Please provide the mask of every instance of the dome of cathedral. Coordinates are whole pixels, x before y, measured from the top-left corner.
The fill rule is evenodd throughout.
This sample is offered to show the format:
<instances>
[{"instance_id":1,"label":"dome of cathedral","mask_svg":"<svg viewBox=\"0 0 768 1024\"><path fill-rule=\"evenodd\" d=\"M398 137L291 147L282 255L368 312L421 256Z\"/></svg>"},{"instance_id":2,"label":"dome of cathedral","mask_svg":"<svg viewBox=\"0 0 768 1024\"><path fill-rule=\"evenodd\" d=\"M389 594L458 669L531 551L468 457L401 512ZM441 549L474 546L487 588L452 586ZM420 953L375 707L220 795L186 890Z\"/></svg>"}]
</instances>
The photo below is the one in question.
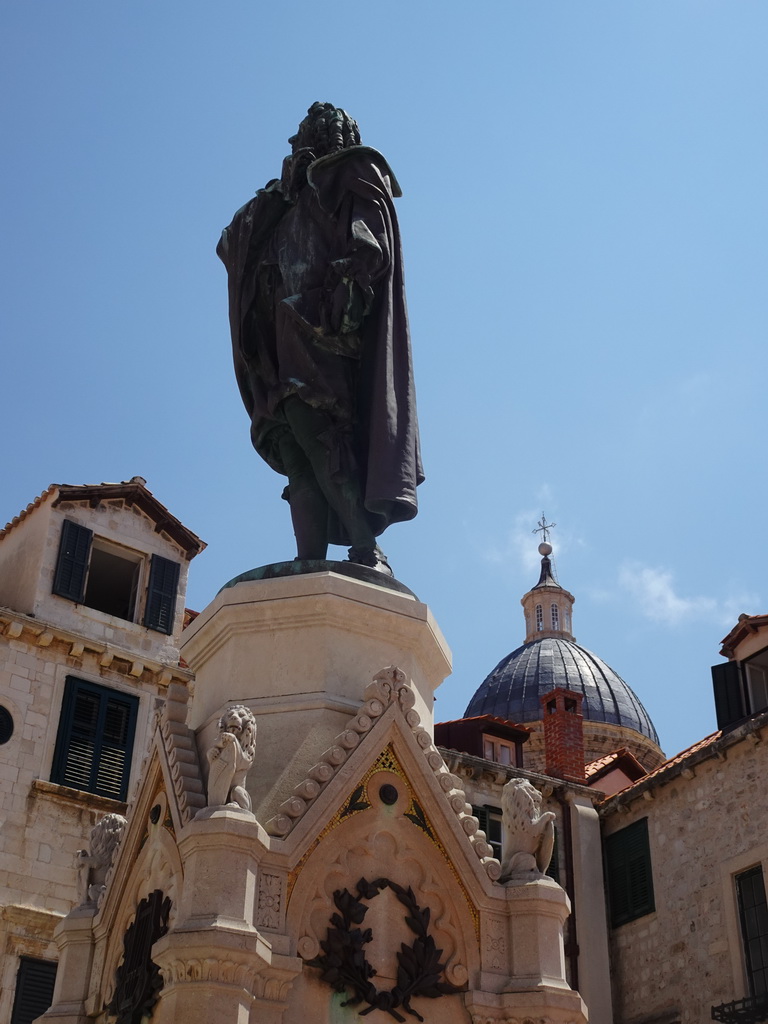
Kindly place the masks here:
<instances>
[{"instance_id":1,"label":"dome of cathedral","mask_svg":"<svg viewBox=\"0 0 768 1024\"><path fill-rule=\"evenodd\" d=\"M491 715L521 724L539 721L542 717L541 698L559 686L583 695L582 712L585 721L598 722L625 727L643 735L658 745L658 736L649 715L638 698L621 677L600 658L571 639L547 636L524 644L502 660L479 687L465 711L465 717Z\"/></svg>"},{"instance_id":2,"label":"dome of cathedral","mask_svg":"<svg viewBox=\"0 0 768 1024\"><path fill-rule=\"evenodd\" d=\"M504 658L480 685L466 708L465 718L487 715L530 727L531 735L526 747L526 764L533 770L542 770L545 763L542 698L559 688L580 695L585 757L588 762L626 745L649 771L663 760L656 730L644 706L626 682L598 656L577 643L571 630L574 598L557 580L551 557L553 549L547 535L553 526L543 516L537 531L545 534L538 548L541 557L541 569L538 581L521 599L525 622L525 642Z\"/></svg>"}]
</instances>

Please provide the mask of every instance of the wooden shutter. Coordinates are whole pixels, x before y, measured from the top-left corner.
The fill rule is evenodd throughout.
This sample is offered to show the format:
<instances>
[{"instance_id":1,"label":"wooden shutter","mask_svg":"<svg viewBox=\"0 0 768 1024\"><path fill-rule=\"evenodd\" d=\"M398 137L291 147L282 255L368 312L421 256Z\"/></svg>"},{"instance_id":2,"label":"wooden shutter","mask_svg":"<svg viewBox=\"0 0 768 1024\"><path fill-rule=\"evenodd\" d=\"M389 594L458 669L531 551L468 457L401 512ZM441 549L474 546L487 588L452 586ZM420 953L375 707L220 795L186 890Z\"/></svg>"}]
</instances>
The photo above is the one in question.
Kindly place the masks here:
<instances>
[{"instance_id":1,"label":"wooden shutter","mask_svg":"<svg viewBox=\"0 0 768 1024\"><path fill-rule=\"evenodd\" d=\"M488 836L488 813L486 808L481 806L472 806L472 813L478 820L480 829Z\"/></svg>"},{"instance_id":2,"label":"wooden shutter","mask_svg":"<svg viewBox=\"0 0 768 1024\"><path fill-rule=\"evenodd\" d=\"M136 697L70 677L66 684L52 773L52 781L72 788L123 801L127 794L132 750L138 706Z\"/></svg>"},{"instance_id":3,"label":"wooden shutter","mask_svg":"<svg viewBox=\"0 0 768 1024\"><path fill-rule=\"evenodd\" d=\"M82 602L85 590L87 571L93 535L92 531L70 520L64 520L63 524L53 587L53 593L78 603Z\"/></svg>"},{"instance_id":4,"label":"wooden shutter","mask_svg":"<svg viewBox=\"0 0 768 1024\"><path fill-rule=\"evenodd\" d=\"M152 555L151 566L144 621L146 627L168 634L172 633L180 572L180 564L156 555Z\"/></svg>"},{"instance_id":5,"label":"wooden shutter","mask_svg":"<svg viewBox=\"0 0 768 1024\"><path fill-rule=\"evenodd\" d=\"M11 1020L11 1024L30 1024L51 1006L57 967L55 962L38 960L27 957L21 957L18 972Z\"/></svg>"},{"instance_id":6,"label":"wooden shutter","mask_svg":"<svg viewBox=\"0 0 768 1024\"><path fill-rule=\"evenodd\" d=\"M746 717L746 712L740 664L734 660L711 667L718 729L724 729Z\"/></svg>"},{"instance_id":7,"label":"wooden shutter","mask_svg":"<svg viewBox=\"0 0 768 1024\"><path fill-rule=\"evenodd\" d=\"M647 824L647 819L642 819L606 838L605 842L606 864L606 873L612 926L617 926L652 912L655 908Z\"/></svg>"}]
</instances>

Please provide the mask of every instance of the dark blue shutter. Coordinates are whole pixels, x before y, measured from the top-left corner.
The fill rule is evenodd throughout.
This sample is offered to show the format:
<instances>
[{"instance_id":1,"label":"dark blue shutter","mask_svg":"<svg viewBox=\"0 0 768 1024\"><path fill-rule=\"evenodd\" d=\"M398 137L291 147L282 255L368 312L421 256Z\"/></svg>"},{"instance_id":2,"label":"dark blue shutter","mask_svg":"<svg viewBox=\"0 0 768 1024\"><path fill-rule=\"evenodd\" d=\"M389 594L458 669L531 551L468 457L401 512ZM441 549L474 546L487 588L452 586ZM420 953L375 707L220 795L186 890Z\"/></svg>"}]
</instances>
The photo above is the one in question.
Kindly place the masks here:
<instances>
[{"instance_id":1,"label":"dark blue shutter","mask_svg":"<svg viewBox=\"0 0 768 1024\"><path fill-rule=\"evenodd\" d=\"M70 520L64 520L53 587L53 593L78 603L82 602L84 595L90 550L93 536L92 531Z\"/></svg>"},{"instance_id":2,"label":"dark blue shutter","mask_svg":"<svg viewBox=\"0 0 768 1024\"><path fill-rule=\"evenodd\" d=\"M647 822L644 818L607 837L605 841L606 869L611 922L614 927L650 913L655 909Z\"/></svg>"},{"instance_id":3,"label":"dark blue shutter","mask_svg":"<svg viewBox=\"0 0 768 1024\"><path fill-rule=\"evenodd\" d=\"M118 800L126 800L138 705L138 698L81 680L69 676L66 685L51 779L54 783Z\"/></svg>"},{"instance_id":4,"label":"dark blue shutter","mask_svg":"<svg viewBox=\"0 0 768 1024\"><path fill-rule=\"evenodd\" d=\"M151 567L144 621L146 627L168 634L172 633L180 572L180 564L153 554L151 561Z\"/></svg>"},{"instance_id":5,"label":"dark blue shutter","mask_svg":"<svg viewBox=\"0 0 768 1024\"><path fill-rule=\"evenodd\" d=\"M11 1020L11 1024L29 1024L48 1010L52 1003L57 967L55 962L38 960L27 957L21 957L17 977L16 988Z\"/></svg>"},{"instance_id":6,"label":"dark blue shutter","mask_svg":"<svg viewBox=\"0 0 768 1024\"><path fill-rule=\"evenodd\" d=\"M740 664L734 660L711 667L718 729L724 729L746 717L746 712Z\"/></svg>"}]
</instances>

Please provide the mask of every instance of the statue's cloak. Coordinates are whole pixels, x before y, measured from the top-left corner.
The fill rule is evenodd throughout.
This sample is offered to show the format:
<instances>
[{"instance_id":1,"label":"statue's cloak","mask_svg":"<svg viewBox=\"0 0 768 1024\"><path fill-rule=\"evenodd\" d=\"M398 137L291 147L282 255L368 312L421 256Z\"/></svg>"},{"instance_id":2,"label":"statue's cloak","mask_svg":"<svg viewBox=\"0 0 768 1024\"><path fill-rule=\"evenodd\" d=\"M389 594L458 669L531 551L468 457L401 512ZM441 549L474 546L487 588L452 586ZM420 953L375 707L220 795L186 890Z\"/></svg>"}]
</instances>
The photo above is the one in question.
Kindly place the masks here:
<instances>
[{"instance_id":1,"label":"statue's cloak","mask_svg":"<svg viewBox=\"0 0 768 1024\"><path fill-rule=\"evenodd\" d=\"M307 170L308 185L296 203L287 200L280 181L273 181L236 213L231 225L223 233L217 251L228 271L230 320L235 370L242 397L252 422L251 435L255 449L277 471L287 476L275 438L287 427L279 403L293 392L310 404L326 408L341 428L352 430L354 459L371 525L377 535L393 522L412 519L417 513L416 486L423 481L399 231L392 197L401 191L382 155L370 147L355 146L316 160ZM365 295L369 310L357 335L330 335L324 325L322 286L331 264L356 283ZM281 265L285 234L293 216L305 218L316 238L294 263L301 284L298 293L292 288L291 269ZM299 369L308 360L320 370L311 379L323 382L315 387L303 384ZM349 543L336 523L330 538L333 543Z\"/></svg>"}]
</instances>

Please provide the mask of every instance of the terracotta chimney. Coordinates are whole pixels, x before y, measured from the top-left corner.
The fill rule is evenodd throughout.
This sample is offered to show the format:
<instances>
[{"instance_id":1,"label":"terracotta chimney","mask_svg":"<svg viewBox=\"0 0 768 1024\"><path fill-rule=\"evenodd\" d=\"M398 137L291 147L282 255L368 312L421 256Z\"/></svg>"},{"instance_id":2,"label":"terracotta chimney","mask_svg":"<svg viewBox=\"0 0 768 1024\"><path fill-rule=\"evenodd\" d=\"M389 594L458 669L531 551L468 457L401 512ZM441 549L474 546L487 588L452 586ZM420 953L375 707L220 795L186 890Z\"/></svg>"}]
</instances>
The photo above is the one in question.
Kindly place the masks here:
<instances>
[{"instance_id":1,"label":"terracotta chimney","mask_svg":"<svg viewBox=\"0 0 768 1024\"><path fill-rule=\"evenodd\" d=\"M585 770L582 705L583 695L564 688L558 687L541 698L543 715L546 773L554 777L573 782L584 783L586 778Z\"/></svg>"}]
</instances>

